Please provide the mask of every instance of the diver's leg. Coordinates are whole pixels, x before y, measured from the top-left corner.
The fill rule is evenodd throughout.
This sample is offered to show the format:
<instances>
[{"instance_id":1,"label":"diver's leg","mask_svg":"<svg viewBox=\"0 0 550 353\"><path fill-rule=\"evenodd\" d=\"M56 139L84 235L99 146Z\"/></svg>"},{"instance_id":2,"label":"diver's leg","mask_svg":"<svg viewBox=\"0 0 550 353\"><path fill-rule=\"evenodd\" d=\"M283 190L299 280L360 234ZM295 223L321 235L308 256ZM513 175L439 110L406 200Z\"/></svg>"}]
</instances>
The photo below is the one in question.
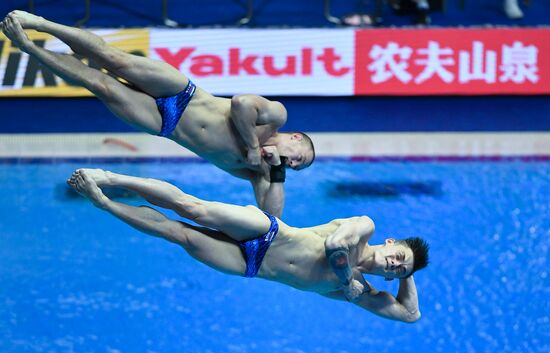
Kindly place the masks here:
<instances>
[{"instance_id":1,"label":"diver's leg","mask_svg":"<svg viewBox=\"0 0 550 353\"><path fill-rule=\"evenodd\" d=\"M166 182L154 179L136 177L118 174L97 169L78 169L74 175L85 174L91 178L100 186L106 186L119 187L134 191L151 203L161 207L174 210L178 214L203 226L212 228L221 232L238 241L256 238L266 233L270 227L270 221L261 210L253 206L246 207L215 202L206 201L185 193L173 185Z\"/></svg>"},{"instance_id":2,"label":"diver's leg","mask_svg":"<svg viewBox=\"0 0 550 353\"><path fill-rule=\"evenodd\" d=\"M205 228L193 226L185 223L172 220L156 210L146 206L136 207L113 201L106 197L93 179L85 173L80 173L68 179L68 184L83 196L87 198L97 207L110 213L126 223L144 233L165 239L181 246L193 257L199 261L219 271L230 274L243 275L246 265L239 247L234 241L220 232Z\"/></svg>"},{"instance_id":3,"label":"diver's leg","mask_svg":"<svg viewBox=\"0 0 550 353\"><path fill-rule=\"evenodd\" d=\"M99 36L89 31L56 23L35 15L22 11L17 10L11 12L8 16L16 19L22 24L23 28L33 29L53 35L65 43L76 53L96 62L109 71L129 82L140 90L155 98L175 95L185 89L188 81L187 77L175 68L167 63L127 53L115 47L109 45Z\"/></svg>"},{"instance_id":4,"label":"diver's leg","mask_svg":"<svg viewBox=\"0 0 550 353\"><path fill-rule=\"evenodd\" d=\"M156 135L161 130L162 120L154 99L145 93L132 89L106 74L100 71L87 66L73 56L52 52L36 45L28 38L17 20L7 17L1 24L3 32L12 42L16 46L33 57L57 75L69 82L85 87L93 93L119 118L135 128Z\"/></svg>"}]
</instances>

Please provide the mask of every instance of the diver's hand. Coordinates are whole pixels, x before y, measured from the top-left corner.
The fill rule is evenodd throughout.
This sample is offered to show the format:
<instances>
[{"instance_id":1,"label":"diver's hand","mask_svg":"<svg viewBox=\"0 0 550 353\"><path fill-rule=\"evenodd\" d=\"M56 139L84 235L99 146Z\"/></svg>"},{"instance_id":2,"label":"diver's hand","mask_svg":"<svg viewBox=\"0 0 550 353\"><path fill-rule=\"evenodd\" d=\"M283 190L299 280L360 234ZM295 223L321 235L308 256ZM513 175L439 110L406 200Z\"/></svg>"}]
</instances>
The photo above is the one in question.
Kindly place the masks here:
<instances>
[{"instance_id":1,"label":"diver's hand","mask_svg":"<svg viewBox=\"0 0 550 353\"><path fill-rule=\"evenodd\" d=\"M378 294L379 292L372 284L363 277L362 273L355 269L353 271L353 275L364 287L363 293L367 293L370 295L374 296Z\"/></svg>"},{"instance_id":2,"label":"diver's hand","mask_svg":"<svg viewBox=\"0 0 550 353\"><path fill-rule=\"evenodd\" d=\"M348 286L344 285L343 287L343 291L345 296L348 301L353 302L357 300L361 295L364 291L364 287L362 283L355 279L352 279L349 284Z\"/></svg>"},{"instance_id":3,"label":"diver's hand","mask_svg":"<svg viewBox=\"0 0 550 353\"><path fill-rule=\"evenodd\" d=\"M276 147L274 146L266 146L262 148L262 156L266 163L273 166L277 166L281 164L281 159L278 151Z\"/></svg>"},{"instance_id":4,"label":"diver's hand","mask_svg":"<svg viewBox=\"0 0 550 353\"><path fill-rule=\"evenodd\" d=\"M369 282L365 280L363 284L365 288L364 287L364 292L368 293L370 295L375 295L379 293L379 291Z\"/></svg>"},{"instance_id":5,"label":"diver's hand","mask_svg":"<svg viewBox=\"0 0 550 353\"><path fill-rule=\"evenodd\" d=\"M261 162L262 157L262 153L260 149L261 148L253 148L248 150L247 159L248 163L253 166L259 166Z\"/></svg>"}]
</instances>

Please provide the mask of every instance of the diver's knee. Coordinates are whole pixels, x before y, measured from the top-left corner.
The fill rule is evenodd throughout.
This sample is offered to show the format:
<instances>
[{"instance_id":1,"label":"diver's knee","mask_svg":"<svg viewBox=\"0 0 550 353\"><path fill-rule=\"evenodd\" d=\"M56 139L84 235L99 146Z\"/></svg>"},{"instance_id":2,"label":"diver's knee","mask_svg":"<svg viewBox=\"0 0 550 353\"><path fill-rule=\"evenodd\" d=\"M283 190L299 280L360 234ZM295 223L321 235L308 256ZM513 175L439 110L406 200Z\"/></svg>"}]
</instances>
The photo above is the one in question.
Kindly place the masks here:
<instances>
[{"instance_id":1,"label":"diver's knee","mask_svg":"<svg viewBox=\"0 0 550 353\"><path fill-rule=\"evenodd\" d=\"M115 72L124 71L130 69L134 63L131 59L131 55L117 48L106 45L104 51L100 55L102 56L104 61L108 63L109 69Z\"/></svg>"},{"instance_id":2,"label":"diver's knee","mask_svg":"<svg viewBox=\"0 0 550 353\"><path fill-rule=\"evenodd\" d=\"M195 221L201 218L203 218L207 215L207 211L204 202L195 200L189 200L188 197L183 196L178 198L176 202L177 208L175 211L179 214L191 220Z\"/></svg>"},{"instance_id":3,"label":"diver's knee","mask_svg":"<svg viewBox=\"0 0 550 353\"><path fill-rule=\"evenodd\" d=\"M111 78L105 74L102 73L95 75L86 79L86 88L92 92L99 97L110 97L112 94L114 89L112 85Z\"/></svg>"}]
</instances>

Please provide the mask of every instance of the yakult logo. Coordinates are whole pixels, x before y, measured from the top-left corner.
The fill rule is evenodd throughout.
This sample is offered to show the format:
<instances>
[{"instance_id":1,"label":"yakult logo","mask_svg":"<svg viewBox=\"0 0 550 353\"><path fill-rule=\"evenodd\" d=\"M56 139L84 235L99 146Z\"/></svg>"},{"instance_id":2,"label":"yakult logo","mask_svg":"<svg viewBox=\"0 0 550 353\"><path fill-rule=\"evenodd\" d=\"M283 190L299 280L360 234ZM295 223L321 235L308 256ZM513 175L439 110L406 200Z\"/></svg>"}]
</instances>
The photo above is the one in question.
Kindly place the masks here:
<instances>
[{"instance_id":1,"label":"yakult logo","mask_svg":"<svg viewBox=\"0 0 550 353\"><path fill-rule=\"evenodd\" d=\"M277 77L282 76L312 76L315 72L315 63L320 63L324 72L330 76L338 77L348 74L352 68L342 63L342 56L338 54L335 48L331 47L322 48L319 52L315 52L313 48L304 47L296 54L279 53L275 54L245 54L241 48L235 47L229 48L224 56L202 52L196 47L183 47L176 51L160 47L153 50L164 61L179 69L184 64L189 64L189 74L196 77L203 77L227 75L232 76L249 75L253 76L262 75Z\"/></svg>"},{"instance_id":2,"label":"yakult logo","mask_svg":"<svg viewBox=\"0 0 550 353\"><path fill-rule=\"evenodd\" d=\"M150 50L152 57L170 64L195 81L198 86L214 95L230 95L246 93L265 95L353 95L355 33L352 29L334 30L309 30L305 29L279 30L212 29L210 30L152 30L151 35Z\"/></svg>"}]
</instances>

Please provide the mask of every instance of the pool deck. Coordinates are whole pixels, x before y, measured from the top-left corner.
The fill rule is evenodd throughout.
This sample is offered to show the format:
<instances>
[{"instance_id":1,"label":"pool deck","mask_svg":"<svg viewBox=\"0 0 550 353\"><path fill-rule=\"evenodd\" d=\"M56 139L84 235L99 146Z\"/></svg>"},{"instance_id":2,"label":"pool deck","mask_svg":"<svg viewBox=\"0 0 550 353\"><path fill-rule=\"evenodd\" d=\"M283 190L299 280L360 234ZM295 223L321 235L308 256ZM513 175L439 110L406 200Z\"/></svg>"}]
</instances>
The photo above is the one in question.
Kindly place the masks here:
<instances>
[{"instance_id":1,"label":"pool deck","mask_svg":"<svg viewBox=\"0 0 550 353\"><path fill-rule=\"evenodd\" d=\"M315 144L317 157L324 158L414 158L485 158L518 157L550 159L550 132L534 132L514 133L502 132L488 133L468 132L392 133L361 133L309 133ZM149 158L198 159L195 154L167 139L140 133L42 133L40 134L0 134L0 159L29 158Z\"/></svg>"}]
</instances>

